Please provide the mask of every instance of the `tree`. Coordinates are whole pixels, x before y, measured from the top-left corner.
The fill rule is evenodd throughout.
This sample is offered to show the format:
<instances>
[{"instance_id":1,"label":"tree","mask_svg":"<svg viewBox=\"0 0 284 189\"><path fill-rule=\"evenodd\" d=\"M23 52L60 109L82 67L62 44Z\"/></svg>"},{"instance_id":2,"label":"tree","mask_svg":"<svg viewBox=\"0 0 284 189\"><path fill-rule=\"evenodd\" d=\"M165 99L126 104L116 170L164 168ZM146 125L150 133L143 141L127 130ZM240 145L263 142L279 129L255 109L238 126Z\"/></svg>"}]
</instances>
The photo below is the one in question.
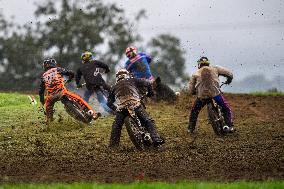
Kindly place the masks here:
<instances>
[{"instance_id":1,"label":"tree","mask_svg":"<svg viewBox=\"0 0 284 189\"><path fill-rule=\"evenodd\" d=\"M1 89L12 90L29 90L37 88L39 77L42 72L41 64L44 58L48 56L55 57L60 66L75 70L81 61L80 58L81 53L87 50L91 51L95 51L95 57L107 63L111 69L111 75L113 75L115 67L124 54L125 47L139 39L139 38L132 23L125 18L124 10L119 8L114 4L110 4L104 5L101 0L91 0L84 2L83 6L77 1L70 1L66 0L56 1L48 0L42 5L38 5L34 15L41 18L38 19L44 22L31 23L21 26L17 26L6 20L0 13L0 85ZM137 14L136 21L143 17L144 12L142 11ZM99 49L105 49L100 51Z\"/></svg>"},{"instance_id":2,"label":"tree","mask_svg":"<svg viewBox=\"0 0 284 189\"><path fill-rule=\"evenodd\" d=\"M71 68L76 68L81 61L80 58L80 54L84 51L88 50L95 53L95 57L101 57L110 67L113 73L116 65L122 57L125 47L129 44L137 40L139 36L135 34L134 29L129 21L125 17L124 10L119 8L114 4L109 4L105 5L99 0L91 0L79 5L77 1L61 0L61 9L57 11L55 1L50 0L43 6L39 5L36 11L36 16L49 18L43 25L40 30L42 35L41 39L47 51L55 51L54 54L60 64L60 65ZM99 50L99 46L103 46L106 50L103 52ZM143 12L138 13L143 15Z\"/></svg>"},{"instance_id":3,"label":"tree","mask_svg":"<svg viewBox=\"0 0 284 189\"><path fill-rule=\"evenodd\" d=\"M185 68L185 60L184 55L185 53L181 48L179 39L171 35L163 34L160 35L152 39L149 43L149 47L151 50L151 55L153 59L153 63L151 65L151 69L154 76L160 76L162 79L162 81L171 85L179 86L184 82L185 82L187 78L184 72Z\"/></svg>"},{"instance_id":4,"label":"tree","mask_svg":"<svg viewBox=\"0 0 284 189\"><path fill-rule=\"evenodd\" d=\"M38 63L42 56L42 49L33 33L31 28L26 25L22 26L17 25L12 22L5 19L3 15L0 15L0 26L1 30L0 37L0 81L1 81L0 86L1 90L12 90L10 89L24 90L31 89L37 86L37 77L41 66ZM14 31L22 31L18 33Z\"/></svg>"},{"instance_id":5,"label":"tree","mask_svg":"<svg viewBox=\"0 0 284 189\"><path fill-rule=\"evenodd\" d=\"M8 90L8 89L21 90L30 90L35 88L38 86L39 76L42 71L40 62L42 58L43 51L40 45L38 40L27 30L27 35L20 35L14 32L9 38L2 40L2 47L0 51L2 55L1 58L0 64L2 67L3 72L0 77L1 82L0 86L3 91L3 89Z\"/></svg>"},{"instance_id":6,"label":"tree","mask_svg":"<svg viewBox=\"0 0 284 189\"><path fill-rule=\"evenodd\" d=\"M1 89L9 89L26 90L35 89L38 85L39 76L42 72L41 63L44 57L51 56L56 58L60 66L75 70L80 64L80 54L86 50L94 51L95 57L107 63L110 67L111 71L109 76L114 76L114 71L117 64L124 54L125 48L136 41L141 40L133 23L125 18L124 10L119 8L114 4L103 4L101 0L91 0L84 2L82 6L78 1L60 0L62 1L48 0L42 5L38 5L34 15L44 22L31 23L21 26L15 25L11 22L6 21L2 15L0 14L0 85ZM153 62L152 67L154 76L161 76L163 81L172 85L180 85L185 79L184 72L184 52L181 48L179 39L173 36L164 34L152 39L149 44L152 49ZM136 24L145 15L145 11L141 10L135 18Z\"/></svg>"}]
</instances>

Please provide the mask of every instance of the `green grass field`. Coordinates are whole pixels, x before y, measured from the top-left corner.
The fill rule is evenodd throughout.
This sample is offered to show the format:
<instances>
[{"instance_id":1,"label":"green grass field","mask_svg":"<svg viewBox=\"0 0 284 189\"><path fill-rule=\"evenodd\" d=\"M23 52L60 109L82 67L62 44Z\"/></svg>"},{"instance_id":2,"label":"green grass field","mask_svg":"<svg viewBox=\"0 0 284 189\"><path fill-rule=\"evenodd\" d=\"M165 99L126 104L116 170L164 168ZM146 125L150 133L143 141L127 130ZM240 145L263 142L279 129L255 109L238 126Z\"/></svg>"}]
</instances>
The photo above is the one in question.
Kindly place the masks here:
<instances>
[{"instance_id":1,"label":"green grass field","mask_svg":"<svg viewBox=\"0 0 284 189\"><path fill-rule=\"evenodd\" d=\"M196 182L192 183L188 182L170 183L163 183L159 182L149 183L141 183L119 184L102 184L84 183L62 184L28 184L10 185L6 185L0 186L0 189L224 189L280 189L284 187L284 181L277 181L273 182L267 181L269 182L244 182L222 183L216 183Z\"/></svg>"}]
</instances>

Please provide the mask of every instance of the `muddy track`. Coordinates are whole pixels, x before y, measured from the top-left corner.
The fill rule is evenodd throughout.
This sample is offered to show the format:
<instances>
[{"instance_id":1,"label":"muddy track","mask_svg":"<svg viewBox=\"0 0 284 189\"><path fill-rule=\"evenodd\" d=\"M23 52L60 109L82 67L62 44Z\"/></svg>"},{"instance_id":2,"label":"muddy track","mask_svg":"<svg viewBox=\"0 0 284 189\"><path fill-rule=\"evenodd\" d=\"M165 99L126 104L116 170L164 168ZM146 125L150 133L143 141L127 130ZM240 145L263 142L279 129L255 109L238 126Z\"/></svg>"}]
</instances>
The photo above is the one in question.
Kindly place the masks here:
<instances>
[{"instance_id":1,"label":"muddy track","mask_svg":"<svg viewBox=\"0 0 284 189\"><path fill-rule=\"evenodd\" d=\"M188 114L193 98L183 97L174 105L149 103L148 110L157 123L159 131L166 139L166 144L161 149L142 152L136 151L128 139L125 130L123 133L120 148L116 150L111 150L107 148L111 125L113 117L98 121L95 126L90 128L74 127L65 130L58 128L48 130L43 126L39 127L37 121L26 127L16 129L10 133L15 139L18 135L18 140L6 139L3 135L0 139L0 182L61 182L84 181L115 182L129 182L137 180L155 181L202 180L219 181L252 180L284 179L284 97L254 97L247 95L227 95L227 97L233 109L237 133L224 137L217 137L208 123L206 110L201 111L196 132L193 136L186 133ZM101 125L107 120L106 126Z\"/></svg>"}]
</instances>

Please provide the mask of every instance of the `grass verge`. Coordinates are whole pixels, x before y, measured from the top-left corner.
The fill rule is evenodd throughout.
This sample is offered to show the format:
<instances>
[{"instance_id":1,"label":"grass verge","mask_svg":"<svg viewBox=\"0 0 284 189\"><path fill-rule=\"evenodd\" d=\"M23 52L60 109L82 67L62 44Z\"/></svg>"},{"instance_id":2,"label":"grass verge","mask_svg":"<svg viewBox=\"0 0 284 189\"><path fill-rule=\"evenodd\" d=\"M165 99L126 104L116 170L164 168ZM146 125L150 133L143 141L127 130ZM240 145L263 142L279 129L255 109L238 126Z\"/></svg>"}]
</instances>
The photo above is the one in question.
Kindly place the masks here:
<instances>
[{"instance_id":1,"label":"grass verge","mask_svg":"<svg viewBox=\"0 0 284 189\"><path fill-rule=\"evenodd\" d=\"M0 189L130 189L128 188L137 189L154 189L158 188L167 189L180 189L184 188L191 189L224 189L222 188L231 189L267 189L265 188L274 189L279 189L284 187L284 181L269 181L267 182L243 182L221 183L194 182L193 183L189 182L169 183L160 182L146 183L139 183L139 182L127 184L106 184L84 183L60 184L26 184L6 185L0 186Z\"/></svg>"},{"instance_id":2,"label":"grass verge","mask_svg":"<svg viewBox=\"0 0 284 189\"><path fill-rule=\"evenodd\" d=\"M254 92L250 93L250 95L255 96L284 96L284 92Z\"/></svg>"}]
</instances>

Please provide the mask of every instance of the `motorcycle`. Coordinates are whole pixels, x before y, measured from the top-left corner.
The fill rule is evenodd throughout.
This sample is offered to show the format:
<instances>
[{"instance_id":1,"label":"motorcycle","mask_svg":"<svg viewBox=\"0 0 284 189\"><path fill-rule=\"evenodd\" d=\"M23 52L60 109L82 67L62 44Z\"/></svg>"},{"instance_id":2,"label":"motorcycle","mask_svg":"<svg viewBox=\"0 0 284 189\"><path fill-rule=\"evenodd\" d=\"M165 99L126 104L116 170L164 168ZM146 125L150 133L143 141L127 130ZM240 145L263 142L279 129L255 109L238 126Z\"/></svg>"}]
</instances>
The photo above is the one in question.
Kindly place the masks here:
<instances>
[{"instance_id":1,"label":"motorcycle","mask_svg":"<svg viewBox=\"0 0 284 189\"><path fill-rule=\"evenodd\" d=\"M127 132L131 141L136 148L137 149L141 151L152 146L152 142L153 142L149 132L148 132L146 128L145 123L141 120L139 118L136 114L134 110L130 108L127 108L128 114L128 115L125 119L125 124ZM145 109L146 107L144 103L145 96L148 94L143 94L141 98L141 104Z\"/></svg>"},{"instance_id":2,"label":"motorcycle","mask_svg":"<svg viewBox=\"0 0 284 189\"><path fill-rule=\"evenodd\" d=\"M146 129L144 125L135 113L136 112L130 109L127 109L129 113L130 114L126 117L125 122L126 129L130 139L134 145L138 150L143 150L146 148L151 146L152 144L152 140L150 134Z\"/></svg>"},{"instance_id":3,"label":"motorcycle","mask_svg":"<svg viewBox=\"0 0 284 189\"><path fill-rule=\"evenodd\" d=\"M93 120L97 119L100 115L100 114L95 112L91 109L86 106L86 102L84 102L82 98L75 94L70 93L67 91L63 91L63 93L60 99L60 100L64 106L64 108L69 115L75 119L81 122L89 124ZM72 81L70 80L65 80L65 84L66 84Z\"/></svg>"},{"instance_id":4,"label":"motorcycle","mask_svg":"<svg viewBox=\"0 0 284 189\"><path fill-rule=\"evenodd\" d=\"M207 105L207 108L209 120L216 135L222 136L228 133L227 131L228 127L225 123L224 115L223 114L221 110L222 108L216 103L214 99L209 99L209 101ZM220 87L221 88L226 83L222 83Z\"/></svg>"},{"instance_id":5,"label":"motorcycle","mask_svg":"<svg viewBox=\"0 0 284 189\"><path fill-rule=\"evenodd\" d=\"M62 104L63 102L64 108L69 115L75 119L84 123L89 123L94 119L95 119L100 115L98 114L97 113L97 117L93 117L94 112L85 106L80 99L76 98L72 97L74 96L68 95L67 94L62 96L61 100Z\"/></svg>"}]
</instances>

